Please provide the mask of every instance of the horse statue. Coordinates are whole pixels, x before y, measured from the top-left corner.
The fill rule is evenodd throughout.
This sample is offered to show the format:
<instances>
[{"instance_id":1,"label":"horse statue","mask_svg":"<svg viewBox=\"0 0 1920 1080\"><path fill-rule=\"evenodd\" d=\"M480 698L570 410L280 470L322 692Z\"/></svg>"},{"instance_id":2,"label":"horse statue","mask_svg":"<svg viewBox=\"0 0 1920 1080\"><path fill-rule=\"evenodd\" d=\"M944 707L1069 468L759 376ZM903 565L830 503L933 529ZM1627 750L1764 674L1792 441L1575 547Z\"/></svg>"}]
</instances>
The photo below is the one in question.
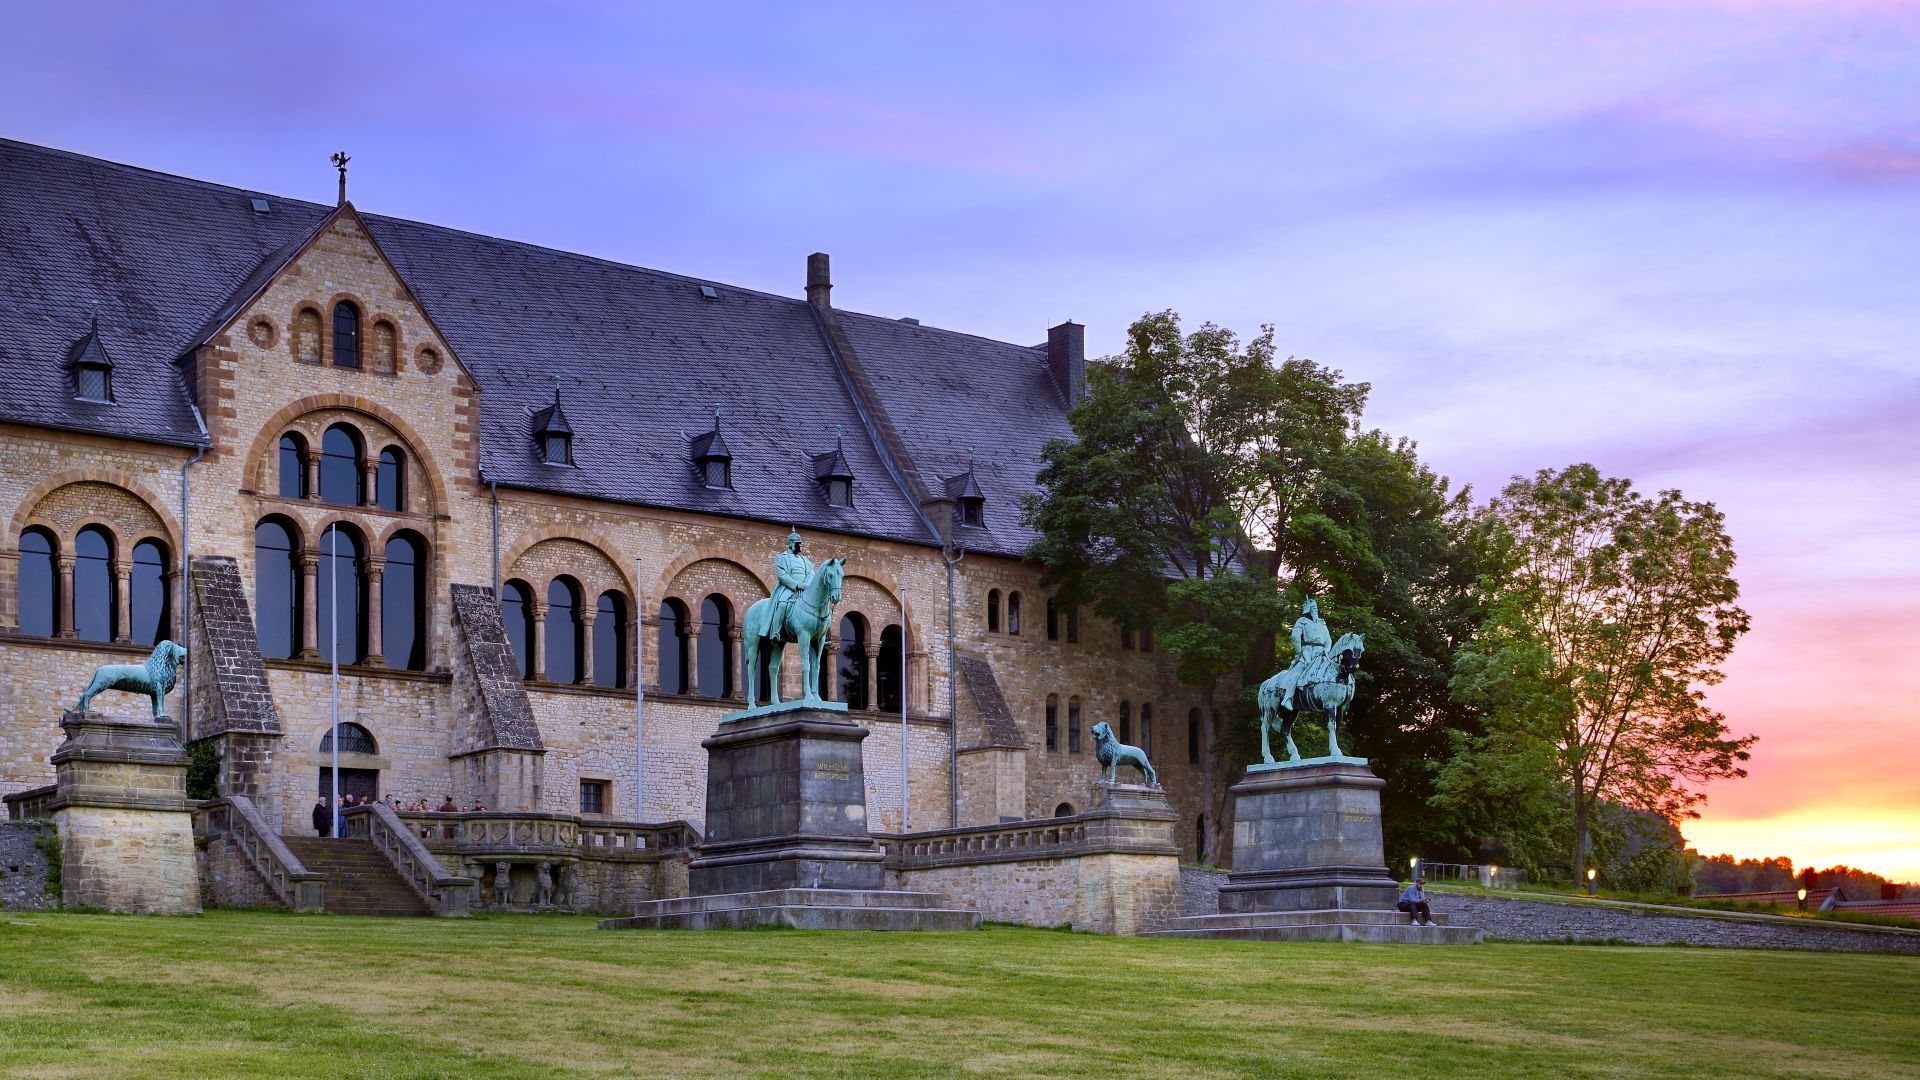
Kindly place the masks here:
<instances>
[{"instance_id":1,"label":"horse statue","mask_svg":"<svg viewBox=\"0 0 1920 1080\"><path fill-rule=\"evenodd\" d=\"M822 562L789 608L783 625L773 626L775 607L773 598L763 598L750 606L744 618L743 630L746 664L746 697L748 709L756 707L763 648L767 653L765 662L771 704L780 704L780 674L786 642L796 642L802 667L802 700L819 700L819 659L824 650L835 606L840 602L845 558L832 558Z\"/></svg>"},{"instance_id":2,"label":"horse statue","mask_svg":"<svg viewBox=\"0 0 1920 1080\"><path fill-rule=\"evenodd\" d=\"M1096 760L1105 770L1105 784L1114 785L1117 766L1123 764L1133 765L1138 768L1146 785L1155 788L1160 787L1156 772L1142 749L1119 741L1105 722L1095 723L1092 729Z\"/></svg>"},{"instance_id":3,"label":"horse statue","mask_svg":"<svg viewBox=\"0 0 1920 1080\"><path fill-rule=\"evenodd\" d=\"M147 694L151 699L153 719L165 719L164 698L175 686L179 667L188 654L184 647L169 640L162 640L154 648L148 659L140 664L111 664L97 669L76 707L76 712L88 712L93 697L106 689Z\"/></svg>"},{"instance_id":4,"label":"horse statue","mask_svg":"<svg viewBox=\"0 0 1920 1080\"><path fill-rule=\"evenodd\" d=\"M1290 762L1303 760L1292 738L1293 725L1301 711L1311 706L1323 712L1329 735L1329 757L1344 757L1337 739L1338 721L1350 706L1355 696L1355 676L1364 652L1363 635L1351 632L1342 636L1330 649L1336 663L1336 675L1330 680L1315 680L1295 688L1295 706L1290 712L1283 708L1285 670L1266 680L1259 689L1261 747L1264 764L1276 764L1270 745L1270 732L1277 728L1285 741ZM1277 716L1284 712L1285 720L1277 722Z\"/></svg>"}]
</instances>

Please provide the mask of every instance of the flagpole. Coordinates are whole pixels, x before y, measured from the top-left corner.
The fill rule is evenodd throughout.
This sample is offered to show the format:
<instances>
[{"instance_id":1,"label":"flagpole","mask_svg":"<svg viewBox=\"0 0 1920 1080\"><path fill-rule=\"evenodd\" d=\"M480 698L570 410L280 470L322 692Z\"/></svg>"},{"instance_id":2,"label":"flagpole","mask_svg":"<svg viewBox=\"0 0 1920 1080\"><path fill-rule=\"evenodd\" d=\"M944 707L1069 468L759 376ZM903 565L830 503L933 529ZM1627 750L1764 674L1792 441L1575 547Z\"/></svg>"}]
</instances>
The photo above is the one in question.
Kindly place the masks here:
<instances>
[{"instance_id":1,"label":"flagpole","mask_svg":"<svg viewBox=\"0 0 1920 1080\"><path fill-rule=\"evenodd\" d=\"M330 563L329 581L330 601L330 690L331 802L333 821L330 838L339 838L341 822L340 798L338 718L338 595L337 591L338 559L336 547L337 535L337 521L329 525L326 538L326 548Z\"/></svg>"},{"instance_id":2,"label":"flagpole","mask_svg":"<svg viewBox=\"0 0 1920 1080\"><path fill-rule=\"evenodd\" d=\"M901 699L901 737L900 792L902 817L901 830L903 834L909 831L908 711L909 691L907 678L908 632L906 593L901 593L900 673L899 688Z\"/></svg>"},{"instance_id":3,"label":"flagpole","mask_svg":"<svg viewBox=\"0 0 1920 1080\"><path fill-rule=\"evenodd\" d=\"M633 674L635 686L636 767L635 786L636 807L634 821L644 821L644 640L646 624L644 618L644 583L642 561L636 557L634 631L635 643L634 649L635 659Z\"/></svg>"}]
</instances>

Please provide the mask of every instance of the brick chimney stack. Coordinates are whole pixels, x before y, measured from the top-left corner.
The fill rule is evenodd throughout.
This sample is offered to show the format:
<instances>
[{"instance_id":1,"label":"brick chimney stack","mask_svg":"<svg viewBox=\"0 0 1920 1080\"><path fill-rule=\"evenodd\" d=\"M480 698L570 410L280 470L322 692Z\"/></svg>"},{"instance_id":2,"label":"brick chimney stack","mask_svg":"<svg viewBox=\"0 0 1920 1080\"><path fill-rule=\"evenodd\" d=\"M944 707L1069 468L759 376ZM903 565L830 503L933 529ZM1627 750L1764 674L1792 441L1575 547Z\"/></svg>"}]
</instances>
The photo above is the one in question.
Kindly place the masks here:
<instances>
[{"instance_id":1,"label":"brick chimney stack","mask_svg":"<svg viewBox=\"0 0 1920 1080\"><path fill-rule=\"evenodd\" d=\"M816 252L809 255L807 265L807 276L806 293L809 304L819 309L831 308L830 296L831 286L829 254Z\"/></svg>"},{"instance_id":2,"label":"brick chimney stack","mask_svg":"<svg viewBox=\"0 0 1920 1080\"><path fill-rule=\"evenodd\" d=\"M1048 329L1047 360L1054 379L1066 398L1069 408L1078 404L1083 394L1085 377L1084 325L1068 321Z\"/></svg>"}]
</instances>

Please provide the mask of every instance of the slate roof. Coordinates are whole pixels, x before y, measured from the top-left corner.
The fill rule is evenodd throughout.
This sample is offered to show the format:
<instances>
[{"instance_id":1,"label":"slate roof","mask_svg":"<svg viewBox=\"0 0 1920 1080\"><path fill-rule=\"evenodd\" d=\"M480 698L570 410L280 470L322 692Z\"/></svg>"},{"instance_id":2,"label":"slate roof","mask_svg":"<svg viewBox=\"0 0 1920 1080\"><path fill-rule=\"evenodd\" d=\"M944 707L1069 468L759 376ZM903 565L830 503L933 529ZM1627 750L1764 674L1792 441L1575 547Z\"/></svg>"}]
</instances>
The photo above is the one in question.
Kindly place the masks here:
<instances>
[{"instance_id":1,"label":"slate roof","mask_svg":"<svg viewBox=\"0 0 1920 1080\"><path fill-rule=\"evenodd\" d=\"M936 544L916 505L889 478L806 301L401 219L362 213L368 229L481 387L481 463L486 479L503 485ZM177 177L23 143L0 142L0 419L186 445L205 444L177 361L237 312L333 213L334 207ZM1018 496L1031 488L1042 443L1068 434L1064 400L1039 349L842 311L838 317L913 460L898 463L936 493L975 456L988 527L956 532L968 549L1018 556L1032 537L1018 522ZM101 341L114 358L115 405L77 403L63 359L87 327L96 301ZM733 490L706 489L689 457L689 440L712 429L718 403L732 456ZM573 434L574 467L546 465L532 436L534 415L551 404L557 385ZM815 456L835 451L837 431L847 467L857 479L854 508L830 508L814 475ZM254 198L266 198L271 212L255 212Z\"/></svg>"}]
</instances>

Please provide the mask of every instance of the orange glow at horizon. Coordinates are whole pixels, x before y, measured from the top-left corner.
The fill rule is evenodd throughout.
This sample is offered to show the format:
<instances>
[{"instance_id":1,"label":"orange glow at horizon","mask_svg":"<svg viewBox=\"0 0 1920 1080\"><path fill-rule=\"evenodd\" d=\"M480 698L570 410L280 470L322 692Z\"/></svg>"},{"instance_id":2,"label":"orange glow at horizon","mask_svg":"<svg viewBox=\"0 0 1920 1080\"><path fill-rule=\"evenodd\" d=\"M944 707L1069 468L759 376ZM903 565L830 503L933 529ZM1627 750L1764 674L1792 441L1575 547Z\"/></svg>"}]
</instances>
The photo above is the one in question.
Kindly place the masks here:
<instances>
[{"instance_id":1,"label":"orange glow at horizon","mask_svg":"<svg viewBox=\"0 0 1920 1080\"><path fill-rule=\"evenodd\" d=\"M1727 854L1739 859L1785 856L1793 860L1796 872L1809 868L1824 869L1841 864L1876 873L1898 883L1920 882L1920 808L1901 808L1863 816L1858 806L1811 806L1785 814L1765 818L1723 819L1712 816L1687 823L1681 828L1688 844L1704 856Z\"/></svg>"}]
</instances>

